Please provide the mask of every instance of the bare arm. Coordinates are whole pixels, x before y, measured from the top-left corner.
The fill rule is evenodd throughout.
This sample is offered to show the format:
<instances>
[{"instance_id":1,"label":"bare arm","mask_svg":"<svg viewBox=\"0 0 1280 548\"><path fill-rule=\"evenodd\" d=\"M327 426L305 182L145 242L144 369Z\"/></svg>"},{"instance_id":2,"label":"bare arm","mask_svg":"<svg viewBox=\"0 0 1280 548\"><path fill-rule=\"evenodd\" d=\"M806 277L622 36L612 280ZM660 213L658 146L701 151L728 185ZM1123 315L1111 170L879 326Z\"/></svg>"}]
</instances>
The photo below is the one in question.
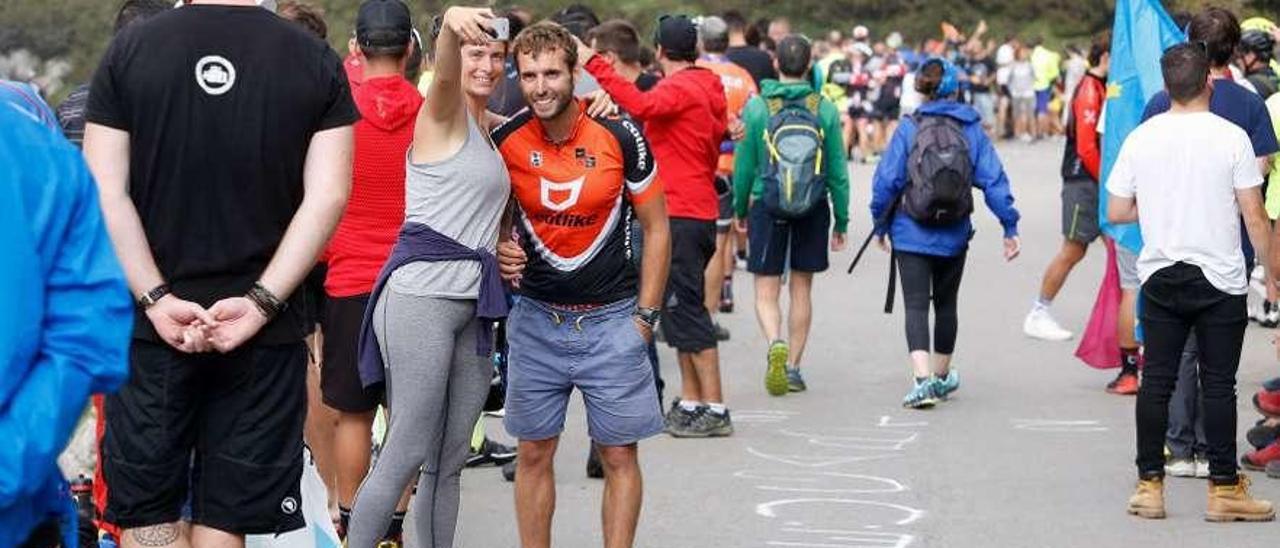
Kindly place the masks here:
<instances>
[{"instance_id":1,"label":"bare arm","mask_svg":"<svg viewBox=\"0 0 1280 548\"><path fill-rule=\"evenodd\" d=\"M1108 199L1107 214L1107 221L1113 224L1124 224L1136 222L1139 220L1136 198L1132 197L1122 197L1114 194L1110 194Z\"/></svg>"},{"instance_id":2,"label":"bare arm","mask_svg":"<svg viewBox=\"0 0 1280 548\"><path fill-rule=\"evenodd\" d=\"M1273 262L1275 258L1271 255L1269 234L1271 229L1265 210L1263 198L1259 187L1251 187L1235 191L1248 237L1254 248L1256 257L1268 259L1261 261L1268 275L1266 279L1274 279L1270 277L1276 272Z\"/></svg>"},{"instance_id":3,"label":"bare arm","mask_svg":"<svg viewBox=\"0 0 1280 548\"><path fill-rule=\"evenodd\" d=\"M644 235L643 255L641 265L641 285L638 298L638 306L648 308L661 308L669 272L671 252L671 243L668 217L664 196L660 194L633 206L636 216L641 225Z\"/></svg>"},{"instance_id":4,"label":"bare arm","mask_svg":"<svg viewBox=\"0 0 1280 548\"><path fill-rule=\"evenodd\" d=\"M428 100L420 111L416 121L412 156L414 163L422 163L438 159L442 155L452 151L453 145L464 140L467 132L465 94L462 88L461 49L464 42L479 42L490 38L486 32L488 22L493 16L490 9L452 7L445 12L436 44L436 57L435 74L427 93Z\"/></svg>"},{"instance_id":5,"label":"bare arm","mask_svg":"<svg viewBox=\"0 0 1280 548\"><path fill-rule=\"evenodd\" d=\"M318 132L311 139L304 166L304 199L295 214L274 256L259 280L263 287L282 300L291 294L314 267L317 259L336 226L349 196L352 168L353 130L350 125ZM210 310L219 324L211 338L218 351L229 352L254 336L270 320L246 297L232 297L216 303Z\"/></svg>"}]
</instances>

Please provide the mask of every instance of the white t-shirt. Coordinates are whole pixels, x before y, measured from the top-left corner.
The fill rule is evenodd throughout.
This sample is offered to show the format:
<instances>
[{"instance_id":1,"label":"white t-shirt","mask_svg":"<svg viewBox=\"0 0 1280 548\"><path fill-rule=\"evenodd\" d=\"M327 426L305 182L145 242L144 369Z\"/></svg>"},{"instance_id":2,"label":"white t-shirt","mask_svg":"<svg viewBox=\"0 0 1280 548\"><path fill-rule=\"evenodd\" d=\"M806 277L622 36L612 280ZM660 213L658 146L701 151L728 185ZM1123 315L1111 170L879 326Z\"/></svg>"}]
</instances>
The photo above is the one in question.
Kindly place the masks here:
<instances>
[{"instance_id":1,"label":"white t-shirt","mask_svg":"<svg viewBox=\"0 0 1280 548\"><path fill-rule=\"evenodd\" d=\"M1016 55L1013 46L1009 43L1004 43L996 51L995 59L997 64L996 80L998 85L1005 86L1009 83L1010 70L1010 66L1015 60Z\"/></svg>"},{"instance_id":2,"label":"white t-shirt","mask_svg":"<svg viewBox=\"0 0 1280 548\"><path fill-rule=\"evenodd\" d=\"M1240 232L1240 210L1235 191L1260 185L1256 159L1248 135L1237 126L1209 112L1185 113L1168 112L1151 118L1133 131L1124 142L1107 182L1107 191L1119 197L1136 197L1144 245L1138 261L1138 275L1144 283L1157 271L1180 262L1198 266L1208 281L1219 290L1232 295L1246 295L1247 284Z\"/></svg>"}]
</instances>

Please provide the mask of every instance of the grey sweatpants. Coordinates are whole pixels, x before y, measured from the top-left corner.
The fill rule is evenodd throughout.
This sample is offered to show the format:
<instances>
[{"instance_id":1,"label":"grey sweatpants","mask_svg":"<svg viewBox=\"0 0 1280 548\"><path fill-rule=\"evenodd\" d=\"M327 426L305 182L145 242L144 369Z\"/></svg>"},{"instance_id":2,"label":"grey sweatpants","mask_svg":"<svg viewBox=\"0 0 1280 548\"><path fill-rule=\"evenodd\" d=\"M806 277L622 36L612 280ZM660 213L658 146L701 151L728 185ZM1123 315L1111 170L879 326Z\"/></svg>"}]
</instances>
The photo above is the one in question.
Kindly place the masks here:
<instances>
[{"instance_id":1,"label":"grey sweatpants","mask_svg":"<svg viewBox=\"0 0 1280 548\"><path fill-rule=\"evenodd\" d=\"M488 359L476 354L477 325L474 300L455 300L407 295L386 287L375 306L373 324L387 370L388 434L379 458L357 493L348 535L348 545L353 548L373 548L386 531L396 505L407 484L422 470L412 508L415 544L424 548L447 548L453 545L459 502L459 480L469 449L472 434L489 389L493 368Z\"/></svg>"},{"instance_id":2,"label":"grey sweatpants","mask_svg":"<svg viewBox=\"0 0 1280 548\"><path fill-rule=\"evenodd\" d=\"M1191 334L1188 338L1179 367L1177 384L1169 402L1169 417L1166 443L1173 458L1187 459L1206 456L1207 444L1204 429L1204 412L1200 392L1198 368L1198 350L1195 335Z\"/></svg>"}]
</instances>

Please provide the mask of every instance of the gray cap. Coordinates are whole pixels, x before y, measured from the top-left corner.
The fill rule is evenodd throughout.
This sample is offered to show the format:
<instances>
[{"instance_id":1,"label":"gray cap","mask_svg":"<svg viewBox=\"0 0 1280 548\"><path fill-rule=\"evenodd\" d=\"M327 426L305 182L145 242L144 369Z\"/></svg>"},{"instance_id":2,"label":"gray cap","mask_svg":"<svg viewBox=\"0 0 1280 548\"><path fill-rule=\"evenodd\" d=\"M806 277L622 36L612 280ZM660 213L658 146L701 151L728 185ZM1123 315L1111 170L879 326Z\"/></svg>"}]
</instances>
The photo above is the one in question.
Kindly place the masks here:
<instances>
[{"instance_id":1,"label":"gray cap","mask_svg":"<svg viewBox=\"0 0 1280 548\"><path fill-rule=\"evenodd\" d=\"M702 42L711 41L723 41L727 40L728 32L728 27L726 22L721 18L717 16L706 16L700 18L698 29L699 38Z\"/></svg>"}]
</instances>

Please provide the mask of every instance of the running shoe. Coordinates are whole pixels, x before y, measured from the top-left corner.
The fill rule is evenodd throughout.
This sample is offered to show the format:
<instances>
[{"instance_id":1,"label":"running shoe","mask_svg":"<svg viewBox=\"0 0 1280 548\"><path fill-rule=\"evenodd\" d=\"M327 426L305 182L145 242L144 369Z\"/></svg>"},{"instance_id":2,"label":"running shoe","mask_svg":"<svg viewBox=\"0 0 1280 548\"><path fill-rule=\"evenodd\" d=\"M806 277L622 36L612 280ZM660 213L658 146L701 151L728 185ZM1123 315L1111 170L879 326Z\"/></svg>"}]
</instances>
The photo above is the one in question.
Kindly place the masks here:
<instances>
[{"instance_id":1,"label":"running shoe","mask_svg":"<svg viewBox=\"0 0 1280 548\"><path fill-rule=\"evenodd\" d=\"M770 345L767 356L767 367L765 379L765 388L769 395L776 396L785 395L788 391L786 367L789 357L789 347L786 341L777 340Z\"/></svg>"},{"instance_id":2,"label":"running shoe","mask_svg":"<svg viewBox=\"0 0 1280 548\"><path fill-rule=\"evenodd\" d=\"M1169 476L1184 478L1192 478L1196 477L1197 467L1197 461L1193 458L1175 458L1167 461L1165 465L1165 473Z\"/></svg>"},{"instance_id":3,"label":"running shoe","mask_svg":"<svg viewBox=\"0 0 1280 548\"><path fill-rule=\"evenodd\" d=\"M1257 392L1252 399L1256 410L1266 417L1273 418L1280 418L1280 391L1269 391L1264 389Z\"/></svg>"},{"instance_id":4,"label":"running shoe","mask_svg":"<svg viewBox=\"0 0 1280 548\"><path fill-rule=\"evenodd\" d=\"M934 383L934 391L941 400L946 400L953 393L957 391L960 385L960 380L956 370L953 367L945 378L935 376L933 379Z\"/></svg>"},{"instance_id":5,"label":"running shoe","mask_svg":"<svg viewBox=\"0 0 1280 548\"><path fill-rule=\"evenodd\" d=\"M1258 471L1264 471L1268 463L1280 460L1280 443L1274 443L1264 448L1247 453L1240 458L1241 466L1249 470Z\"/></svg>"},{"instance_id":6,"label":"running shoe","mask_svg":"<svg viewBox=\"0 0 1280 548\"><path fill-rule=\"evenodd\" d=\"M1198 454L1195 459L1195 477L1201 479L1209 478L1210 474L1210 469L1207 457Z\"/></svg>"},{"instance_id":7,"label":"running shoe","mask_svg":"<svg viewBox=\"0 0 1280 548\"><path fill-rule=\"evenodd\" d=\"M722 297L719 306L719 311L722 313L732 313L734 309L733 282L731 277L725 277L722 287Z\"/></svg>"},{"instance_id":8,"label":"running shoe","mask_svg":"<svg viewBox=\"0 0 1280 548\"><path fill-rule=\"evenodd\" d=\"M736 270L744 271L748 270L748 266L747 255L745 251L740 250L736 253L734 262Z\"/></svg>"},{"instance_id":9,"label":"running shoe","mask_svg":"<svg viewBox=\"0 0 1280 548\"><path fill-rule=\"evenodd\" d=\"M482 443L478 451L474 451L470 453L465 463L466 468L472 468L489 465L501 466L514 460L516 456L516 449L491 440L486 437Z\"/></svg>"},{"instance_id":10,"label":"running shoe","mask_svg":"<svg viewBox=\"0 0 1280 548\"><path fill-rule=\"evenodd\" d=\"M1272 444L1278 439L1280 439L1280 426L1272 425L1268 424L1267 420L1263 419L1247 431L1246 436L1247 441L1256 449L1262 449Z\"/></svg>"},{"instance_id":11,"label":"running shoe","mask_svg":"<svg viewBox=\"0 0 1280 548\"><path fill-rule=\"evenodd\" d=\"M913 388L903 399L903 406L907 408L918 409L926 409L934 407L940 400L935 392L935 383L930 380L917 381Z\"/></svg>"},{"instance_id":12,"label":"running shoe","mask_svg":"<svg viewBox=\"0 0 1280 548\"><path fill-rule=\"evenodd\" d=\"M728 409L723 413L717 413L704 406L699 411L694 419L683 428L676 429L671 432L672 436L678 438L693 438L726 437L732 435L734 430Z\"/></svg>"},{"instance_id":13,"label":"running shoe","mask_svg":"<svg viewBox=\"0 0 1280 548\"><path fill-rule=\"evenodd\" d=\"M1262 308L1263 312L1262 316L1258 319L1258 323L1261 327L1268 328L1275 328L1280 325L1280 308L1274 304L1269 302L1264 302Z\"/></svg>"},{"instance_id":14,"label":"running shoe","mask_svg":"<svg viewBox=\"0 0 1280 548\"><path fill-rule=\"evenodd\" d=\"M515 481L517 466L517 462L514 460L502 466L502 474L506 482L513 482Z\"/></svg>"},{"instance_id":15,"label":"running shoe","mask_svg":"<svg viewBox=\"0 0 1280 548\"><path fill-rule=\"evenodd\" d=\"M586 465L586 477L594 479L604 479L604 471L598 447L594 442L589 445L588 457Z\"/></svg>"},{"instance_id":16,"label":"running shoe","mask_svg":"<svg viewBox=\"0 0 1280 548\"><path fill-rule=\"evenodd\" d=\"M687 410L680 406L680 401L678 398L674 400L671 408L665 416L665 432L671 434L680 429L687 428L690 423L695 419L699 412L699 409L691 410Z\"/></svg>"},{"instance_id":17,"label":"running shoe","mask_svg":"<svg viewBox=\"0 0 1280 548\"><path fill-rule=\"evenodd\" d=\"M802 376L800 369L796 368L787 368L787 374L788 392L803 392L807 390L807 386Z\"/></svg>"},{"instance_id":18,"label":"running shoe","mask_svg":"<svg viewBox=\"0 0 1280 548\"><path fill-rule=\"evenodd\" d=\"M1106 385L1106 392L1111 394L1128 396L1137 394L1140 384L1137 374L1122 371L1114 380Z\"/></svg>"},{"instance_id":19,"label":"running shoe","mask_svg":"<svg viewBox=\"0 0 1280 548\"><path fill-rule=\"evenodd\" d=\"M1047 308L1036 307L1025 317L1023 329L1026 336L1033 338L1047 341L1058 342L1070 340L1073 336L1072 332L1065 329L1054 319Z\"/></svg>"},{"instance_id":20,"label":"running shoe","mask_svg":"<svg viewBox=\"0 0 1280 548\"><path fill-rule=\"evenodd\" d=\"M716 340L722 342L730 340L731 334L729 330L717 322L714 325L714 333Z\"/></svg>"}]
</instances>

